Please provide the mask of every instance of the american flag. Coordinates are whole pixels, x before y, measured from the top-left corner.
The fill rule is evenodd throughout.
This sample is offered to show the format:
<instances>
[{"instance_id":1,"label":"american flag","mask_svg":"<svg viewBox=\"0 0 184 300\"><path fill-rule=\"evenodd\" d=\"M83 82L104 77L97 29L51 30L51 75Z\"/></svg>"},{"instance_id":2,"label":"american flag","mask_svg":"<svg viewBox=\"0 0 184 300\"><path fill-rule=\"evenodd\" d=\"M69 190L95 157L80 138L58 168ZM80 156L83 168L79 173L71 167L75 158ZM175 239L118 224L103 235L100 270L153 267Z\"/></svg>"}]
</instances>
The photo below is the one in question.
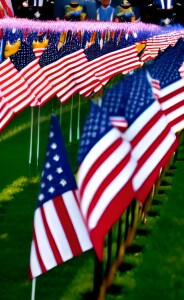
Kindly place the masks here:
<instances>
[{"instance_id":1,"label":"american flag","mask_svg":"<svg viewBox=\"0 0 184 300\"><path fill-rule=\"evenodd\" d=\"M14 13L13 8L11 1L12 0L1 0L0 3L0 7L2 10L2 12L0 13L4 14L0 17L3 18L8 16L9 17L14 17Z\"/></svg>"},{"instance_id":2,"label":"american flag","mask_svg":"<svg viewBox=\"0 0 184 300\"><path fill-rule=\"evenodd\" d=\"M148 82L145 78L145 70L141 70L132 76L135 78L128 77L127 80L132 88L131 92L129 96L125 110L125 116L129 124L129 127L124 135L131 143L133 149L132 153L139 163L133 179L133 183L137 199L144 202L148 194L160 173L160 169L168 162L178 145L178 142L175 136L171 131L166 118L162 111L159 103L152 96L152 92ZM128 89L128 82L124 82Z\"/></svg>"},{"instance_id":3,"label":"american flag","mask_svg":"<svg viewBox=\"0 0 184 300\"><path fill-rule=\"evenodd\" d=\"M184 41L181 39L179 39L175 46L167 49L154 63L150 65L149 70L151 77L152 77L151 82L154 94L157 94L157 98L161 105L163 111L167 117L168 122L174 132L179 131L184 128L184 86L183 79L180 78L179 68L184 60ZM157 86L153 86L154 80L158 82Z\"/></svg>"},{"instance_id":4,"label":"american flag","mask_svg":"<svg viewBox=\"0 0 184 300\"><path fill-rule=\"evenodd\" d=\"M31 91L28 86L26 82L19 72L14 66L9 57L3 61L0 65L0 84L1 90L0 119L1 121L0 126L0 130L3 130L8 124L14 116L27 107L35 100L34 95L32 95Z\"/></svg>"},{"instance_id":5,"label":"american flag","mask_svg":"<svg viewBox=\"0 0 184 300\"><path fill-rule=\"evenodd\" d=\"M96 92L102 88L102 84L100 82L96 77L94 74L96 69L98 66L100 60L97 58L100 58L102 54L100 45L98 39L96 39L96 41L84 50L84 54L86 55L87 61L83 67L79 67L76 72L74 76L74 79L80 95L85 95L86 97L92 93L93 91Z\"/></svg>"},{"instance_id":6,"label":"american flag","mask_svg":"<svg viewBox=\"0 0 184 300\"><path fill-rule=\"evenodd\" d=\"M132 156L136 159L138 164L133 177L133 185L136 193L136 197L139 201L144 202L152 187L155 183L161 169L168 162L178 145L178 142L174 133L171 132L171 129L164 114L161 109L160 105L152 95L152 90L146 78L146 70L143 68L140 69L133 72L135 73L126 76L124 80L120 81L122 85L121 89L123 93L119 95L119 87L117 90L117 97L121 97L121 105L124 110L124 116L128 123L128 127L124 134L124 138L130 142L132 147Z\"/></svg>"},{"instance_id":7,"label":"american flag","mask_svg":"<svg viewBox=\"0 0 184 300\"><path fill-rule=\"evenodd\" d=\"M159 53L159 51L163 51L170 45L168 36L166 35L158 35L160 36L155 36L146 40L146 46L140 58L142 62L146 62L145 61L154 59Z\"/></svg>"},{"instance_id":8,"label":"american flag","mask_svg":"<svg viewBox=\"0 0 184 300\"><path fill-rule=\"evenodd\" d=\"M51 83L53 87L53 91L55 95L59 98L62 103L69 99L72 94L77 91L75 89L75 84L74 75L78 67L82 67L87 61L85 54L84 56L84 51L78 43L74 40L68 41L63 45L58 54L57 59L54 59L50 64L50 54L53 58L52 48L48 46L40 59L40 63L43 71L45 75ZM42 103L46 103L46 96L43 95L42 99Z\"/></svg>"},{"instance_id":9,"label":"american flag","mask_svg":"<svg viewBox=\"0 0 184 300\"><path fill-rule=\"evenodd\" d=\"M15 54L11 56L11 60L15 66L17 70L19 70L20 75L24 78L36 100L31 104L33 105L38 102L39 103L41 102L43 93L47 99L47 100L51 99L54 95L52 91L52 87L50 83L44 75L42 69L39 64L39 58L36 58L31 45L27 44L27 43L22 41L20 50Z\"/></svg>"},{"instance_id":10,"label":"american flag","mask_svg":"<svg viewBox=\"0 0 184 300\"><path fill-rule=\"evenodd\" d=\"M137 50L136 45L132 45L132 46L127 47L110 53L105 55L101 58L101 63L97 69L96 68L95 76L100 80L102 84L106 84L107 81L114 76L118 74L126 74L134 69L141 67L143 64L139 59Z\"/></svg>"},{"instance_id":11,"label":"american flag","mask_svg":"<svg viewBox=\"0 0 184 300\"><path fill-rule=\"evenodd\" d=\"M92 248L92 245L78 205L78 196L76 182L68 161L67 153L65 147L58 120L56 115L51 115L50 132L45 162L42 174L40 188L37 205L34 215L33 230L33 237L31 246L30 263L30 279L34 278L60 264Z\"/></svg>"},{"instance_id":12,"label":"american flag","mask_svg":"<svg viewBox=\"0 0 184 300\"><path fill-rule=\"evenodd\" d=\"M112 127L108 116L105 111L101 110L98 106L91 102L91 109L83 129L78 157L79 164L78 175L78 183L80 198L80 208L87 226L94 248L99 259L102 260L104 239L108 231L112 226L118 220L132 200L134 196L134 192L132 187L131 178L136 166L136 162L131 155L131 145L125 140L124 140L119 130Z\"/></svg>"}]
</instances>

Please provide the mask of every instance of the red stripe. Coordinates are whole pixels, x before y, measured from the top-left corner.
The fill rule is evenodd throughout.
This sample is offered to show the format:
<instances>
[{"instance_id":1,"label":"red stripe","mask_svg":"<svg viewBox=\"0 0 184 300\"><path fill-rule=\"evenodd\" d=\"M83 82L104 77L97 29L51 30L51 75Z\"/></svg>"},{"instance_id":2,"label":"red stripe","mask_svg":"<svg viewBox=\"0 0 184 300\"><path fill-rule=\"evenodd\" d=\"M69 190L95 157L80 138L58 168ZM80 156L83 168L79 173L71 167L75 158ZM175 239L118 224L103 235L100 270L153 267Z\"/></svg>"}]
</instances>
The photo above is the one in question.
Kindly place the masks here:
<instances>
[{"instance_id":1,"label":"red stripe","mask_svg":"<svg viewBox=\"0 0 184 300\"><path fill-rule=\"evenodd\" d=\"M117 222L126 209L130 203L134 196L134 192L133 190L131 181L128 181L126 185L118 192L112 200L107 208L104 212L99 221L96 227L90 232L90 236L96 253L97 253L99 259L102 260L103 256L103 248L104 238L109 229Z\"/></svg>"},{"instance_id":2,"label":"red stripe","mask_svg":"<svg viewBox=\"0 0 184 300\"><path fill-rule=\"evenodd\" d=\"M118 165L114 167L110 174L108 174L100 185L97 189L93 191L93 198L89 206L88 207L87 216L87 220L95 207L101 196L105 190L119 174L126 166L130 160L131 156L129 152L118 164ZM113 201L113 200L114 199L110 200Z\"/></svg>"},{"instance_id":3,"label":"red stripe","mask_svg":"<svg viewBox=\"0 0 184 300\"><path fill-rule=\"evenodd\" d=\"M41 257L38 246L37 239L35 231L35 230L34 228L33 235L33 240L35 245L35 249L37 257L40 267L42 271L42 273L46 272L47 270Z\"/></svg>"},{"instance_id":4,"label":"red stripe","mask_svg":"<svg viewBox=\"0 0 184 300\"><path fill-rule=\"evenodd\" d=\"M179 143L179 139L177 137L166 154L161 158L158 164L151 174L148 176L144 182L144 183L136 192L136 196L139 201L144 202L150 191L153 185L156 181L159 175L161 167L162 168L164 168L172 156L174 152L178 147Z\"/></svg>"},{"instance_id":5,"label":"red stripe","mask_svg":"<svg viewBox=\"0 0 184 300\"><path fill-rule=\"evenodd\" d=\"M158 99L161 104L166 101L174 97L175 96L176 96L181 93L184 92L184 86L181 87L176 89L177 90L168 91L168 93L166 95L158 97L160 98Z\"/></svg>"},{"instance_id":6,"label":"red stripe","mask_svg":"<svg viewBox=\"0 0 184 300\"><path fill-rule=\"evenodd\" d=\"M154 125L163 115L162 111L158 111L151 119L151 121L150 119L142 129L140 129L140 130L136 135L131 141L132 148L135 148L137 145L144 137Z\"/></svg>"},{"instance_id":7,"label":"red stripe","mask_svg":"<svg viewBox=\"0 0 184 300\"><path fill-rule=\"evenodd\" d=\"M90 180L92 176L93 176L100 165L105 161L106 161L109 156L120 146L122 142L122 138L120 137L115 141L106 149L104 149L103 153L98 157L91 167L87 174L86 174L84 179L82 183L81 182L80 191L80 198L82 199L85 188L87 184Z\"/></svg>"},{"instance_id":8,"label":"red stripe","mask_svg":"<svg viewBox=\"0 0 184 300\"><path fill-rule=\"evenodd\" d=\"M40 206L41 214L44 226L47 236L49 242L52 249L53 254L57 263L57 264L61 264L63 261L57 246L51 232L48 224L46 218L43 206L41 208Z\"/></svg>"},{"instance_id":9,"label":"red stripe","mask_svg":"<svg viewBox=\"0 0 184 300\"><path fill-rule=\"evenodd\" d=\"M72 251L73 255L76 256L82 253L82 250L79 243L76 233L74 228L67 210L62 199L62 196L57 196L59 197L55 197L53 201L54 201L54 205L61 223Z\"/></svg>"}]
</instances>

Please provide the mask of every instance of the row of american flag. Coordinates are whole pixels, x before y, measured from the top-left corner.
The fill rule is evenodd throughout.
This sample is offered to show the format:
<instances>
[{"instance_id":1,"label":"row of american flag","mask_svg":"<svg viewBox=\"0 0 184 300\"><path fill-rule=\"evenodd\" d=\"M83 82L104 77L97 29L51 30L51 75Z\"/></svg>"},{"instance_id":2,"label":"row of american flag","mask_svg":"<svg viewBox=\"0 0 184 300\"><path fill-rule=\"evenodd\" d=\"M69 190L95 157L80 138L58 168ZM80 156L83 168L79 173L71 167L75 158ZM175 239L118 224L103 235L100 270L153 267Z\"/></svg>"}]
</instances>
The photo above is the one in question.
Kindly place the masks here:
<instances>
[{"instance_id":1,"label":"row of american flag","mask_svg":"<svg viewBox=\"0 0 184 300\"><path fill-rule=\"evenodd\" d=\"M162 51L171 46L174 47L178 39L184 36L183 29L180 29L147 39L145 49L141 55L138 54L137 48L135 42L135 38L131 38L131 34L127 37L122 31L106 35L102 34L97 36L90 46L89 39L84 35L82 36L78 33L70 33L62 47L58 50L59 34L53 32L50 36L49 43L47 47L43 49L33 49L32 44L25 39L20 38L16 29L14 34L17 39L13 40L8 32L1 41L0 86L0 132L9 124L13 117L27 107L42 106L56 95L61 103L65 102L73 95L77 93L86 97L98 91L114 76L118 74L126 74L132 70L141 67L147 61L156 57L160 51ZM20 49L14 54L5 59L3 55L6 49L11 49L12 45L19 40L21 44Z\"/></svg>"},{"instance_id":2,"label":"row of american flag","mask_svg":"<svg viewBox=\"0 0 184 300\"><path fill-rule=\"evenodd\" d=\"M99 259L103 260L103 249L105 236L109 230L118 220L135 197L139 202L144 203L154 185L159 177L161 171L169 161L179 144L179 133L184 127L184 79L181 75L184 61L184 40L180 37L174 45L170 45L153 60L147 60L143 66L123 76L115 85L107 88L103 95L101 104L90 101L90 110L83 127L78 152L78 168L76 180L68 163L67 154L58 119L56 115L51 115L51 126L45 163L42 173L37 207L35 212L33 226L33 238L31 247L30 270L30 278L34 278L73 257L93 248Z\"/></svg>"}]
</instances>

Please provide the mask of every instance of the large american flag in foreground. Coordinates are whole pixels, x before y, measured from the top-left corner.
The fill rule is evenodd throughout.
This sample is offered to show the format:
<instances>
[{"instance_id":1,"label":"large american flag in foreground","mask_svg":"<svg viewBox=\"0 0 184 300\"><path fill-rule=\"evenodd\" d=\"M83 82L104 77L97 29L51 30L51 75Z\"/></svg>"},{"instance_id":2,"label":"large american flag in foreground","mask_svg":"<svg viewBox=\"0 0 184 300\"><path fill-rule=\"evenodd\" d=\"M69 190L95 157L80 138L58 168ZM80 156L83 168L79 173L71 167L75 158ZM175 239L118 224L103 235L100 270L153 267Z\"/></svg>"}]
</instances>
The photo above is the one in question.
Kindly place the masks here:
<instances>
[{"instance_id":1,"label":"large american flag in foreground","mask_svg":"<svg viewBox=\"0 0 184 300\"><path fill-rule=\"evenodd\" d=\"M87 250L92 248L92 245L81 215L78 204L76 182L68 162L67 155L58 120L56 116L52 114L51 119L50 134L47 148L45 164L43 169L37 206L34 214L33 233L33 238L31 246L30 265L30 277L31 279L76 256Z\"/></svg>"},{"instance_id":2,"label":"large american flag in foreground","mask_svg":"<svg viewBox=\"0 0 184 300\"><path fill-rule=\"evenodd\" d=\"M113 128L108 117L105 112L101 111L95 104L91 103L91 110L84 126L79 152L79 156L78 185L80 197L80 208L87 226L94 248L99 259L102 260L103 256L103 245L105 236L114 223L117 222L130 203L134 196L131 178L136 166L136 162L131 155L131 148L130 143L124 140L119 130Z\"/></svg>"}]
</instances>

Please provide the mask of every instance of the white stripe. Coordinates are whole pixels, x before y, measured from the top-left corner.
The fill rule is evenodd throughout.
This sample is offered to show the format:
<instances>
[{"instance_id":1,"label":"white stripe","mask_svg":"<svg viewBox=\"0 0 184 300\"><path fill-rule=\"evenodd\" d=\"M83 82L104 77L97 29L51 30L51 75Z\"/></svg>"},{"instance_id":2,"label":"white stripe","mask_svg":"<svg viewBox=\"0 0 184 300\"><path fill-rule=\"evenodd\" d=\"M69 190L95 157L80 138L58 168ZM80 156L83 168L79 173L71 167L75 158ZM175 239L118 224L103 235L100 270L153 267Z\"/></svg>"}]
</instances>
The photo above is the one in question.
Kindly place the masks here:
<instances>
[{"instance_id":1,"label":"white stripe","mask_svg":"<svg viewBox=\"0 0 184 300\"><path fill-rule=\"evenodd\" d=\"M73 254L69 244L68 241L67 237L60 221L57 213L52 200L48 201L43 205L43 206L45 214L48 224L50 230L54 239L58 249L63 260L64 261L71 259L73 256ZM62 197L61 200L62 202Z\"/></svg>"},{"instance_id":2,"label":"white stripe","mask_svg":"<svg viewBox=\"0 0 184 300\"><path fill-rule=\"evenodd\" d=\"M124 135L124 136L128 141L132 141L135 137L149 121L152 118L160 111L161 107L158 101L154 101L144 112L140 115L126 131Z\"/></svg>"},{"instance_id":3,"label":"white stripe","mask_svg":"<svg viewBox=\"0 0 184 300\"><path fill-rule=\"evenodd\" d=\"M35 212L34 219L34 224L35 232L37 240L39 252L45 266L47 270L49 270L55 266L57 265L57 263L54 256L48 240L47 236L43 222L40 210L38 207Z\"/></svg>"},{"instance_id":4,"label":"white stripe","mask_svg":"<svg viewBox=\"0 0 184 300\"><path fill-rule=\"evenodd\" d=\"M175 97L170 98L167 100L162 102L161 105L162 109L165 110L171 107L172 107L177 104L181 102L184 102L184 91L181 91L183 92L179 92L181 93L174 96Z\"/></svg>"},{"instance_id":5,"label":"white stripe","mask_svg":"<svg viewBox=\"0 0 184 300\"><path fill-rule=\"evenodd\" d=\"M88 234L87 229L84 223L81 213L74 197L73 192L69 191L70 192L67 192L62 195L64 203L66 207L70 217L72 223L74 227L75 231L76 234L82 250L83 252L92 248L92 245Z\"/></svg>"},{"instance_id":6,"label":"white stripe","mask_svg":"<svg viewBox=\"0 0 184 300\"><path fill-rule=\"evenodd\" d=\"M146 161L140 169L136 174L133 179L133 186L135 191L136 191L141 187L144 182L152 172L161 160L165 155L172 145L176 138L175 136L171 131L162 142L156 149L152 154Z\"/></svg>"},{"instance_id":7,"label":"white stripe","mask_svg":"<svg viewBox=\"0 0 184 300\"><path fill-rule=\"evenodd\" d=\"M131 148L129 143L125 141L120 145L97 169L86 185L82 196L81 203L81 209L84 216L85 217L86 217L88 210L90 204L93 199L94 195L96 191L103 182L107 176L108 176L127 154L130 150ZM95 146L94 147L94 151L96 151Z\"/></svg>"},{"instance_id":8,"label":"white stripe","mask_svg":"<svg viewBox=\"0 0 184 300\"><path fill-rule=\"evenodd\" d=\"M181 130L184 129L184 120L183 120L179 122L175 125L171 127L172 132L176 133Z\"/></svg>"},{"instance_id":9,"label":"white stripe","mask_svg":"<svg viewBox=\"0 0 184 300\"><path fill-rule=\"evenodd\" d=\"M184 106L180 107L177 109L168 114L167 113L167 118L169 122L174 121L172 120L179 118L177 117L183 116L184 118Z\"/></svg>"},{"instance_id":10,"label":"white stripe","mask_svg":"<svg viewBox=\"0 0 184 300\"><path fill-rule=\"evenodd\" d=\"M154 142L161 133L167 126L167 120L165 116L163 115L151 128L141 139L137 145L136 145L132 151L132 154L138 161L142 156L147 150Z\"/></svg>"},{"instance_id":11,"label":"white stripe","mask_svg":"<svg viewBox=\"0 0 184 300\"><path fill-rule=\"evenodd\" d=\"M35 246L34 241L32 241L31 246L30 261L30 267L33 278L40 275L42 272L37 256Z\"/></svg>"},{"instance_id":12,"label":"white stripe","mask_svg":"<svg viewBox=\"0 0 184 300\"><path fill-rule=\"evenodd\" d=\"M175 90L180 89L178 88L184 87L184 78L180 79L177 81L162 89L161 89L160 93L160 97L163 97L167 95L168 94L169 94Z\"/></svg>"},{"instance_id":13,"label":"white stripe","mask_svg":"<svg viewBox=\"0 0 184 300\"><path fill-rule=\"evenodd\" d=\"M136 166L136 163L132 158L125 167L114 180L110 183L104 191L97 203L90 216L88 221L88 225L90 229L92 229L96 226L98 222L110 203L116 195L125 185L131 177ZM125 199L121 199L122 202ZM98 180L98 177L95 179Z\"/></svg>"},{"instance_id":14,"label":"white stripe","mask_svg":"<svg viewBox=\"0 0 184 300\"><path fill-rule=\"evenodd\" d=\"M79 166L78 179L78 183L80 187L86 175L97 159L97 158L101 156L105 149L108 149L110 145L112 145L114 141L115 141L119 138L120 134L120 132L116 129L114 128L104 136L96 143L95 148L95 152L92 148L89 152L85 158L85 164L82 163L80 167Z\"/></svg>"}]
</instances>

